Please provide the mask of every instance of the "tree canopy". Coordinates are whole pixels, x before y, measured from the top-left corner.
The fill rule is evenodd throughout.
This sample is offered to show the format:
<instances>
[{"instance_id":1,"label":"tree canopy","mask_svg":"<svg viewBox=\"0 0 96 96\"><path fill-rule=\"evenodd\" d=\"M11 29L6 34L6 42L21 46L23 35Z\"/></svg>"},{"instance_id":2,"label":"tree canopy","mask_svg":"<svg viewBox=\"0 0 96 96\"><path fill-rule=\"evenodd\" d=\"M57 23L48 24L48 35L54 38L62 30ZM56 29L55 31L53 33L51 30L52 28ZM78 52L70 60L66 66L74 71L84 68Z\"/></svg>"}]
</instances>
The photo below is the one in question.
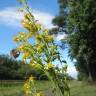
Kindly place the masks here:
<instances>
[{"instance_id":1,"label":"tree canopy","mask_svg":"<svg viewBox=\"0 0 96 96\"><path fill-rule=\"evenodd\" d=\"M53 24L58 26L59 28L59 33L62 28L62 33L63 31L66 35L67 33L67 38L66 38L68 46L69 51L69 55L71 58L72 59L76 59L75 65L79 73L78 75L81 79L83 77L90 78L92 80L96 80L96 49L95 45L96 47L95 39L96 41L96 29L95 31L96 23L96 4L95 0L58 0L60 10L59 15L54 18L53 20ZM54 30L53 33L54 35Z\"/></svg>"}]
</instances>

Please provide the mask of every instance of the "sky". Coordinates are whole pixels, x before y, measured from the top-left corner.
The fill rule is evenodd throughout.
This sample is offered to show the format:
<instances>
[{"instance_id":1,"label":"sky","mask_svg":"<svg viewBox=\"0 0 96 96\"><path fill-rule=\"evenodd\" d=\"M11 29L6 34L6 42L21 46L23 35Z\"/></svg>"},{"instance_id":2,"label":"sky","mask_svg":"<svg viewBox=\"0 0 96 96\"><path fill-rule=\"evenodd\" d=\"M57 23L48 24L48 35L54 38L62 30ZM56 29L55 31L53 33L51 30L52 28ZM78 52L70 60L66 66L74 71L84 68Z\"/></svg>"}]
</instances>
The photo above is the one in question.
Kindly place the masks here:
<instances>
[{"instance_id":1,"label":"sky","mask_svg":"<svg viewBox=\"0 0 96 96\"><path fill-rule=\"evenodd\" d=\"M13 36L15 36L19 32L24 31L24 30L21 24L20 25L20 21L23 17L23 15L19 12L18 11L19 6L20 8L20 4L16 1L18 0L0 0L0 54L9 54L11 49L16 48L16 45L14 41L12 40ZM54 16L58 15L59 10L58 5L57 0L29 0L28 5L32 8L33 14L38 21L39 19L39 21L44 27L48 28L52 28L53 26L51 22L54 17ZM73 66L74 64L73 63L68 56L68 51L67 49L61 52L64 58L67 62L69 66L68 68L68 72L71 76L76 77L77 73L74 66ZM55 38L58 40L62 39L65 36L63 35L59 35Z\"/></svg>"}]
</instances>

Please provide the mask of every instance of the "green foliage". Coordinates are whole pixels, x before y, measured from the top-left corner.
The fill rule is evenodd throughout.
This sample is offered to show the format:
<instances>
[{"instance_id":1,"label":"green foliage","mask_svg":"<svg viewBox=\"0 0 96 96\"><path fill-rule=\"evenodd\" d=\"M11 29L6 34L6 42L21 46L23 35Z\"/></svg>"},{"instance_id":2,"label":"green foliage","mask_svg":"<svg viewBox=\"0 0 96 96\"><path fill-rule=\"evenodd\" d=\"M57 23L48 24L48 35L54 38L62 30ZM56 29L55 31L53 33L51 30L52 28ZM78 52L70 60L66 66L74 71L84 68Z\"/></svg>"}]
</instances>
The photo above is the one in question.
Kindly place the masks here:
<instances>
[{"instance_id":1,"label":"green foliage","mask_svg":"<svg viewBox=\"0 0 96 96\"><path fill-rule=\"evenodd\" d=\"M38 78L43 74L45 74L40 70L38 70L31 67L27 64L24 64L23 62L15 60L9 56L7 55L0 55L0 80L4 79L3 80L9 79L9 80L13 79L16 80L14 79L19 80L17 79L22 80L28 79L27 78L31 75L32 75L36 77L36 79L40 79ZM47 77L45 76L43 77L41 77L40 80L45 79L47 79Z\"/></svg>"},{"instance_id":2,"label":"green foliage","mask_svg":"<svg viewBox=\"0 0 96 96\"><path fill-rule=\"evenodd\" d=\"M84 72L87 77L92 77L89 79L95 80L96 78L96 70L95 72L96 66L96 52L95 48L96 44L95 42L96 38L96 30L95 32L96 23L94 22L96 19L96 15L95 17L96 11L95 12L96 8L96 4L94 0L75 1L73 0L74 1L69 3L70 12L68 18L68 31L69 35L68 39L68 43L70 47L69 49L70 53L70 55L72 58L76 58L77 61L76 64L78 68L79 66L78 71L84 74Z\"/></svg>"},{"instance_id":3,"label":"green foliage","mask_svg":"<svg viewBox=\"0 0 96 96\"><path fill-rule=\"evenodd\" d=\"M74 58L76 60L75 64L77 71L78 69L79 75L86 76L86 77L91 79L92 80L96 80L96 48L96 42L95 44L96 38L96 29L95 31L96 23L96 4L95 0L59 0L60 12L60 13L58 17L62 15L66 18L62 19L66 22L63 25L61 21L62 26L62 30L65 26L66 31L62 31L66 33L67 33L67 43L69 47L69 55L73 61ZM53 24L58 25L60 27L58 24L61 22L59 20L58 22L57 15L56 18L52 20L56 22L53 22ZM66 11L67 9L67 13Z\"/></svg>"},{"instance_id":4,"label":"green foliage","mask_svg":"<svg viewBox=\"0 0 96 96\"><path fill-rule=\"evenodd\" d=\"M10 78L11 79L15 79L17 72L18 68L20 68L20 66L19 62L18 62L15 60L14 60L7 55L0 55L0 79L6 79ZM15 77L14 78L14 76L15 76Z\"/></svg>"}]
</instances>

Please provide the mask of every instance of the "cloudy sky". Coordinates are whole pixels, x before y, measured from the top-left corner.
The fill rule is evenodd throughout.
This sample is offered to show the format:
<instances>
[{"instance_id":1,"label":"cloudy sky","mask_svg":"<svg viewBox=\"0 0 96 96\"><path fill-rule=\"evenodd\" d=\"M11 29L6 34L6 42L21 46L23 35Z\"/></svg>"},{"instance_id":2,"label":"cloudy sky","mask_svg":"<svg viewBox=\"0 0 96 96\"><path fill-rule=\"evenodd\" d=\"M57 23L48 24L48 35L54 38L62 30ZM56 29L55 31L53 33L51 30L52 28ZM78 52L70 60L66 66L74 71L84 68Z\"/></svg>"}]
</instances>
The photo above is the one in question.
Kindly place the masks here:
<instances>
[{"instance_id":1,"label":"cloudy sky","mask_svg":"<svg viewBox=\"0 0 96 96\"><path fill-rule=\"evenodd\" d=\"M20 8L20 4L16 1L18 0L0 0L0 54L9 54L11 49L15 48L16 46L16 45L13 41L12 39L14 35L15 35L19 32L24 30L20 23L21 18L22 20L23 15L19 12L18 11L19 6ZM33 13L36 19L43 24L43 26L47 27L48 28L52 28L53 26L51 22L51 21L54 17L55 16L58 14L58 5L57 0L28 0L30 1L29 4L32 7ZM68 55L67 52L68 50L67 49L61 52L64 57L64 58L68 63L69 64L68 73L73 76L76 77L77 72L76 71L73 65L73 64L70 59L67 55ZM58 35L57 39L59 40L63 38L65 36L61 35Z\"/></svg>"}]
</instances>

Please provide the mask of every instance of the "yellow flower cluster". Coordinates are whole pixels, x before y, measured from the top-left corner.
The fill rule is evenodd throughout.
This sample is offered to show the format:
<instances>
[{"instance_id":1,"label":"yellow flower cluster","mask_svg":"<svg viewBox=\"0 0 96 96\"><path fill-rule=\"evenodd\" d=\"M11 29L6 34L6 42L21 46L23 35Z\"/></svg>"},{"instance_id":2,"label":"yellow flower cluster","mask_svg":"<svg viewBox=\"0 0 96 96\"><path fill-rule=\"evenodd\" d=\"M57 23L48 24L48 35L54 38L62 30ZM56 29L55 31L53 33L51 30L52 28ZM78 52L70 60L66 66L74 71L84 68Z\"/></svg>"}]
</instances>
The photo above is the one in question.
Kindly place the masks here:
<instances>
[{"instance_id":1,"label":"yellow flower cluster","mask_svg":"<svg viewBox=\"0 0 96 96\"><path fill-rule=\"evenodd\" d=\"M36 38L37 41L42 41L42 37L43 39L42 35L37 35Z\"/></svg>"},{"instance_id":2,"label":"yellow flower cluster","mask_svg":"<svg viewBox=\"0 0 96 96\"><path fill-rule=\"evenodd\" d=\"M42 30L41 29L41 24L39 23L36 24L37 30L38 31Z\"/></svg>"},{"instance_id":3,"label":"yellow flower cluster","mask_svg":"<svg viewBox=\"0 0 96 96\"><path fill-rule=\"evenodd\" d=\"M33 60L30 60L30 64L29 62L30 66L32 66L33 68L40 69L42 68L42 65L39 64Z\"/></svg>"},{"instance_id":4,"label":"yellow flower cluster","mask_svg":"<svg viewBox=\"0 0 96 96\"><path fill-rule=\"evenodd\" d=\"M37 95L35 96L43 96L45 95L41 92L39 92L35 94Z\"/></svg>"},{"instance_id":5,"label":"yellow flower cluster","mask_svg":"<svg viewBox=\"0 0 96 96\"><path fill-rule=\"evenodd\" d=\"M22 45L17 49L22 50L26 49L25 48L25 47L26 46Z\"/></svg>"},{"instance_id":6,"label":"yellow flower cluster","mask_svg":"<svg viewBox=\"0 0 96 96\"><path fill-rule=\"evenodd\" d=\"M34 78L35 77L31 76L29 77L29 81L34 82Z\"/></svg>"},{"instance_id":7,"label":"yellow flower cluster","mask_svg":"<svg viewBox=\"0 0 96 96\"><path fill-rule=\"evenodd\" d=\"M49 69L54 67L54 65L50 62L47 64L48 68Z\"/></svg>"},{"instance_id":8,"label":"yellow flower cluster","mask_svg":"<svg viewBox=\"0 0 96 96\"><path fill-rule=\"evenodd\" d=\"M54 68L54 66L50 61L45 67L46 71L47 70Z\"/></svg>"},{"instance_id":9,"label":"yellow flower cluster","mask_svg":"<svg viewBox=\"0 0 96 96\"><path fill-rule=\"evenodd\" d=\"M24 27L25 28L34 33L36 33L37 30L35 24L34 25L35 22L30 20L30 14L26 14L25 13L24 18L21 22Z\"/></svg>"},{"instance_id":10,"label":"yellow flower cluster","mask_svg":"<svg viewBox=\"0 0 96 96\"><path fill-rule=\"evenodd\" d=\"M14 41L16 41L20 47L18 49L23 55L23 60L26 61L28 60L29 65L35 69L39 69L44 71L47 76L48 76L50 81L52 81L52 85L55 89L57 86L58 93L57 91L57 94L55 90L56 95L58 96L62 94L62 96L64 95L65 89L66 85L64 85L64 89L62 86L63 89L61 91L61 86L58 85L63 84L64 78L60 78L55 76L52 77L52 78L53 80L52 80L49 78L53 75L55 75L55 69L56 69L54 64L52 64L54 60L58 59L61 63L60 54L58 52L57 47L54 43L54 39L52 35L49 35L49 31L41 26L41 24L36 20L35 19L33 15L31 13L30 9L27 5L27 3L25 3L24 6L24 15L25 13L23 20L21 22L23 26L23 27L28 30L25 30L28 32L20 32L17 37L14 37ZM26 96L44 96L41 92L37 92L34 80L34 77L31 76L24 85L24 90L26 94ZM65 65L62 69L62 73L66 73L67 69L67 65ZM55 78L53 78L54 77L58 78L55 81ZM51 75L52 71L53 73L52 75ZM56 87L55 85L53 85L56 83ZM59 91L60 89L60 93L59 95ZM21 0L23 2L24 4L23 0ZM29 41L32 40L31 42ZM59 72L58 69L57 71ZM65 81L64 84L66 83ZM55 83L53 84L53 82Z\"/></svg>"},{"instance_id":11,"label":"yellow flower cluster","mask_svg":"<svg viewBox=\"0 0 96 96\"><path fill-rule=\"evenodd\" d=\"M46 29L45 29L42 31L46 34L48 34L48 30Z\"/></svg>"},{"instance_id":12,"label":"yellow flower cluster","mask_svg":"<svg viewBox=\"0 0 96 96\"><path fill-rule=\"evenodd\" d=\"M31 23L27 20L22 20L22 22L21 22L24 27L25 28L29 30L31 29Z\"/></svg>"},{"instance_id":13,"label":"yellow flower cluster","mask_svg":"<svg viewBox=\"0 0 96 96\"><path fill-rule=\"evenodd\" d=\"M23 59L28 59L30 57L30 53L29 53L25 51L23 54Z\"/></svg>"},{"instance_id":14,"label":"yellow flower cluster","mask_svg":"<svg viewBox=\"0 0 96 96\"><path fill-rule=\"evenodd\" d=\"M18 37L14 37L13 39L15 42L19 42L20 40Z\"/></svg>"},{"instance_id":15,"label":"yellow flower cluster","mask_svg":"<svg viewBox=\"0 0 96 96\"><path fill-rule=\"evenodd\" d=\"M22 37L25 35L25 32L19 32L18 36L19 34L21 38Z\"/></svg>"},{"instance_id":16,"label":"yellow flower cluster","mask_svg":"<svg viewBox=\"0 0 96 96\"><path fill-rule=\"evenodd\" d=\"M36 46L37 48L36 47L37 51L38 52L42 52L44 45L42 44L40 44Z\"/></svg>"},{"instance_id":17,"label":"yellow flower cluster","mask_svg":"<svg viewBox=\"0 0 96 96\"><path fill-rule=\"evenodd\" d=\"M32 34L30 32L28 33L23 32L19 32L18 37L21 38L22 38L26 40L30 38L31 36L32 38Z\"/></svg>"},{"instance_id":18,"label":"yellow flower cluster","mask_svg":"<svg viewBox=\"0 0 96 96\"><path fill-rule=\"evenodd\" d=\"M34 78L35 77L31 76L30 77L25 83L23 89L26 95L27 96L29 96L29 93L31 95L32 94L31 87L32 89L32 85L34 82ZM30 84L31 84L31 85L30 86Z\"/></svg>"},{"instance_id":19,"label":"yellow flower cluster","mask_svg":"<svg viewBox=\"0 0 96 96\"><path fill-rule=\"evenodd\" d=\"M19 32L18 36L14 37L13 40L18 43L19 42L21 42L27 39L26 36L27 34L23 32Z\"/></svg>"},{"instance_id":20,"label":"yellow flower cluster","mask_svg":"<svg viewBox=\"0 0 96 96\"><path fill-rule=\"evenodd\" d=\"M44 39L45 39L46 42L50 42L53 41L53 36L49 35L46 35Z\"/></svg>"}]
</instances>

